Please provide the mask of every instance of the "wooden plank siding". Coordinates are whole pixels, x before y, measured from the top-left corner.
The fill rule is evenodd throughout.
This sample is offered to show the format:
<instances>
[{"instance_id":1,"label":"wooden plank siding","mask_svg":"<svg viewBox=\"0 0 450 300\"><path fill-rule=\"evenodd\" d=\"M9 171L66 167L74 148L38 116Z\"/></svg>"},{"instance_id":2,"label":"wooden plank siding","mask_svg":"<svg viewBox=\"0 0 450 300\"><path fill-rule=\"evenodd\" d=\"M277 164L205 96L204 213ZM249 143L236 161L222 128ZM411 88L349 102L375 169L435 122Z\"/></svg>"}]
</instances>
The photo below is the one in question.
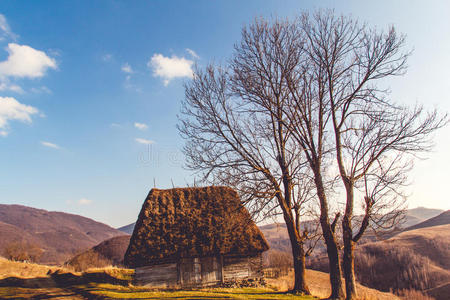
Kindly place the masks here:
<instances>
[{"instance_id":1,"label":"wooden plank siding","mask_svg":"<svg viewBox=\"0 0 450 300\"><path fill-rule=\"evenodd\" d=\"M166 288L178 286L178 272L177 263L173 263L169 264L165 264L149 266L137 268L135 271L135 283L138 285L150 286L155 287L166 287Z\"/></svg>"},{"instance_id":2,"label":"wooden plank siding","mask_svg":"<svg viewBox=\"0 0 450 300\"><path fill-rule=\"evenodd\" d=\"M226 282L245 279L249 277L249 273L248 258L246 257L243 258L239 257L224 257L224 263L223 267L224 277L224 281Z\"/></svg>"},{"instance_id":3,"label":"wooden plank siding","mask_svg":"<svg viewBox=\"0 0 450 300\"><path fill-rule=\"evenodd\" d=\"M192 258L185 258L181 259L176 263L156 265L137 268L135 274L135 280L136 284L152 287L196 287L213 286L222 283L238 281L251 278L255 279L263 277L262 264L262 256L260 254L252 257L214 257Z\"/></svg>"}]
</instances>

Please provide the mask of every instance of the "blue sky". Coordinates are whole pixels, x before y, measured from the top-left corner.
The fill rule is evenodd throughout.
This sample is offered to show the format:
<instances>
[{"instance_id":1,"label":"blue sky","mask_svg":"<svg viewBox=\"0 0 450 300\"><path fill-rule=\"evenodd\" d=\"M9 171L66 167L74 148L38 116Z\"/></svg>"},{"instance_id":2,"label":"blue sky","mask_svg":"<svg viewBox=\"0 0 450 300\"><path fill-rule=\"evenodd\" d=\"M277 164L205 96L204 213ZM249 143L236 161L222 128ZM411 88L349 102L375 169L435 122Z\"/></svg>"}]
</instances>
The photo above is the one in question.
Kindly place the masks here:
<instances>
[{"instance_id":1,"label":"blue sky","mask_svg":"<svg viewBox=\"0 0 450 300\"><path fill-rule=\"evenodd\" d=\"M182 142L175 127L181 101L184 97L183 82L189 79L193 63L203 67L209 61L223 62L231 54L234 43L239 41L241 28L257 17L293 17L303 11L322 7L335 8L338 13L350 14L380 29L392 24L407 36L408 47L414 50L407 75L389 81L394 100L413 105L417 102L449 112L450 102L447 89L450 85L450 4L446 1L380 1L368 3L361 1L1 1L0 9L0 203L16 203L40 208L77 213L118 227L135 221L145 196L156 180L157 187L183 186L192 182L192 176L183 169ZM445 188L449 181L450 131L448 127L436 134L436 147L427 160L419 161L411 174L410 207L422 206L450 209L450 202Z\"/></svg>"}]
</instances>

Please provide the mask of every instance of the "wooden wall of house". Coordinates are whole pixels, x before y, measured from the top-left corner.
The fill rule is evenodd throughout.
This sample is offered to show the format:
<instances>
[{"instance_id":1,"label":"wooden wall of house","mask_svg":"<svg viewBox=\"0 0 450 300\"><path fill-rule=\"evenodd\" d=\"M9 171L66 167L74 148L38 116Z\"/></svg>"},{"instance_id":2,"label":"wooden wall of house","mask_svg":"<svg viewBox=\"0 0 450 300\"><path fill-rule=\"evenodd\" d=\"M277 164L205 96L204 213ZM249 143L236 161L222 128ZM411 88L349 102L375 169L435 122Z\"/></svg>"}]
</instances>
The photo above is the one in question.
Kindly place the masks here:
<instances>
[{"instance_id":1,"label":"wooden wall of house","mask_svg":"<svg viewBox=\"0 0 450 300\"><path fill-rule=\"evenodd\" d=\"M178 271L178 267L177 263L171 263L169 264L163 264L136 268L134 280L136 285L141 285L146 286L166 288L174 288L179 286Z\"/></svg>"},{"instance_id":2,"label":"wooden wall of house","mask_svg":"<svg viewBox=\"0 0 450 300\"><path fill-rule=\"evenodd\" d=\"M184 287L195 286L210 286L215 285L221 282L222 275L221 271L220 259L215 257L204 257L202 258L184 258L179 261L179 268L180 272L179 276L180 280L180 285Z\"/></svg>"},{"instance_id":3,"label":"wooden wall of house","mask_svg":"<svg viewBox=\"0 0 450 300\"><path fill-rule=\"evenodd\" d=\"M260 254L255 256L249 257L223 257L223 272L224 282L228 282L232 281L241 280L249 278L260 278L263 276L262 263L262 255Z\"/></svg>"},{"instance_id":4,"label":"wooden wall of house","mask_svg":"<svg viewBox=\"0 0 450 300\"><path fill-rule=\"evenodd\" d=\"M139 285L143 285L151 287L168 287L172 288L179 287L188 287L213 286L225 282L232 282L250 278L260 278L263 276L262 263L262 254L250 257L215 257L193 258L186 258L180 259L178 263L164 264L137 268L135 274L135 283Z\"/></svg>"}]
</instances>

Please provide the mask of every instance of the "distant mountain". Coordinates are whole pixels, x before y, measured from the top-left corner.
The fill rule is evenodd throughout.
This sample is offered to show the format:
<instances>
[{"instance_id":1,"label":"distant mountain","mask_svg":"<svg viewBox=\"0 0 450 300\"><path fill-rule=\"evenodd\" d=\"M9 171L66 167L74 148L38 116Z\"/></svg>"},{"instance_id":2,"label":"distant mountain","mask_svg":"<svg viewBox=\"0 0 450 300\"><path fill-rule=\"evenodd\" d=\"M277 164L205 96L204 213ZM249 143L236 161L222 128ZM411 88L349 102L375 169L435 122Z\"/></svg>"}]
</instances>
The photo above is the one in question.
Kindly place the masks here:
<instances>
[{"instance_id":1,"label":"distant mountain","mask_svg":"<svg viewBox=\"0 0 450 300\"><path fill-rule=\"evenodd\" d=\"M260 226L260 228L269 244L272 249L288 252L291 251L289 238L285 223L274 223L271 224ZM426 220L438 216L445 211L438 209L432 209L422 207L406 210L405 222L400 225L400 230L395 231L382 237L387 238L403 231L403 228L407 228L425 221ZM363 237L360 243L372 242L378 240L378 237L371 232L369 230ZM324 250L325 245L320 241L316 246L316 250ZM442 221L441 224L450 224ZM433 221L438 225L442 225L436 222L438 221ZM131 224L127 226L134 225Z\"/></svg>"},{"instance_id":2,"label":"distant mountain","mask_svg":"<svg viewBox=\"0 0 450 300\"><path fill-rule=\"evenodd\" d=\"M122 236L117 236L104 241L97 245L77 255L69 260L66 264L73 266L76 271L82 271L93 267L118 266L122 266L125 253L128 247L130 240L131 235L120 235Z\"/></svg>"},{"instance_id":3,"label":"distant mountain","mask_svg":"<svg viewBox=\"0 0 450 300\"><path fill-rule=\"evenodd\" d=\"M36 246L42 249L43 253L40 260L41 263L52 264L57 264L62 263L80 251L87 249L109 238L123 234L122 232L107 225L82 216L60 212L52 212L20 205L10 205L0 204L0 255L3 255L5 248L14 243L23 243Z\"/></svg>"},{"instance_id":4,"label":"distant mountain","mask_svg":"<svg viewBox=\"0 0 450 300\"><path fill-rule=\"evenodd\" d=\"M406 219L404 224L402 224L402 227L405 228L409 227L422 222L426 220L434 217L444 212L444 210L438 209L433 209L422 207L418 207L413 209L408 209L406 213Z\"/></svg>"},{"instance_id":5,"label":"distant mountain","mask_svg":"<svg viewBox=\"0 0 450 300\"><path fill-rule=\"evenodd\" d=\"M135 223L130 223L132 224L129 224L119 228L117 229L123 232L131 235L132 234L134 229Z\"/></svg>"},{"instance_id":6,"label":"distant mountain","mask_svg":"<svg viewBox=\"0 0 450 300\"><path fill-rule=\"evenodd\" d=\"M440 214L427 220L409 227L406 228L402 231L404 232L417 229L430 227L434 226L445 225L450 224L450 210L447 210Z\"/></svg>"}]
</instances>

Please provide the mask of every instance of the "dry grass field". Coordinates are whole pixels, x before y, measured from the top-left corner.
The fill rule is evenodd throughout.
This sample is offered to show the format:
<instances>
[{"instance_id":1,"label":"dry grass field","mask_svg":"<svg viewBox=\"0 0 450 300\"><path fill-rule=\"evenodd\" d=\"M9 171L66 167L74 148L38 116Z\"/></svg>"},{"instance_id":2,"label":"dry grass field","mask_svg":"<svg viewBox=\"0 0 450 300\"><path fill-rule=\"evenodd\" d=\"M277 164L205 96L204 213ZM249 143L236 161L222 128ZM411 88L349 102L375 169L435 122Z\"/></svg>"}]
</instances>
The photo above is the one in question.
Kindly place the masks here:
<instances>
[{"instance_id":1,"label":"dry grass field","mask_svg":"<svg viewBox=\"0 0 450 300\"><path fill-rule=\"evenodd\" d=\"M307 270L307 276L308 284L312 294L320 298L325 298L329 296L331 292L331 287L329 281L329 274L318 271L311 270ZM357 284L357 290L359 295L359 299L364 300L389 300L400 299L394 295L390 293L381 292L377 290L373 289ZM288 289L293 287L294 277L292 270L288 275L275 279L266 279L268 285L274 288L279 291L287 291Z\"/></svg>"},{"instance_id":2,"label":"dry grass field","mask_svg":"<svg viewBox=\"0 0 450 300\"><path fill-rule=\"evenodd\" d=\"M374 243L364 245L357 250L356 257L356 266L357 277L360 282L368 286L381 290L389 290L390 288L396 291L405 290L417 290L422 292L437 299L448 299L450 283L450 242L449 238L450 230L450 225L435 226L407 231L385 241Z\"/></svg>"},{"instance_id":3,"label":"dry grass field","mask_svg":"<svg viewBox=\"0 0 450 300\"><path fill-rule=\"evenodd\" d=\"M133 270L110 267L94 269L90 269L85 272L76 272L69 268L48 266L29 263L15 262L0 258L0 299L27 299L31 298L46 299L121 299L204 299L303 299L303 300L324 298L329 295L330 289L328 278L328 274L316 271L308 270L307 277L313 296L307 296L293 295L285 292L293 285L293 273L291 272L286 276L276 279L267 279L268 286L264 288L216 288L193 290L184 290L164 291L135 286L131 285ZM392 300L399 299L391 294L381 292L358 285L361 300L387 299Z\"/></svg>"}]
</instances>

